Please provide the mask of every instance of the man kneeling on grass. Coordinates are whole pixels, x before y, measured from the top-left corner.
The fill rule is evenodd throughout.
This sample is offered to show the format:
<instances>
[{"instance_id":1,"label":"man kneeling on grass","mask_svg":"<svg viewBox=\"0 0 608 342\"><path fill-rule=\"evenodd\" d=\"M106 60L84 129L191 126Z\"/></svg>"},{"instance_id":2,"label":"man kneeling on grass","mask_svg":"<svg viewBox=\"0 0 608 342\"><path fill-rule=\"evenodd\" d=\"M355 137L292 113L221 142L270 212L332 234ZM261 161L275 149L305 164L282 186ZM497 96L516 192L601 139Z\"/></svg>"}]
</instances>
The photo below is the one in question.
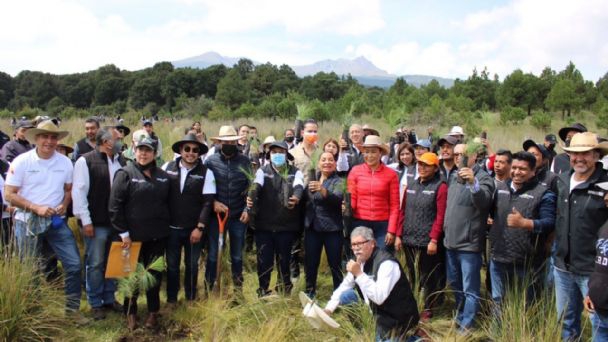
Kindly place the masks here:
<instances>
[{"instance_id":1,"label":"man kneeling on grass","mask_svg":"<svg viewBox=\"0 0 608 342\"><path fill-rule=\"evenodd\" d=\"M348 272L340 286L335 290L325 308L326 313L330 314L340 305L351 304L359 300L354 287L362 296L364 300L371 308L376 321L376 341L396 341L405 340L406 333L417 325L419 316L416 302L407 279L400 264L395 257L383 249L377 248L372 229L365 227L356 227L351 234L351 246L356 259L348 262L346 268Z\"/></svg>"}]
</instances>

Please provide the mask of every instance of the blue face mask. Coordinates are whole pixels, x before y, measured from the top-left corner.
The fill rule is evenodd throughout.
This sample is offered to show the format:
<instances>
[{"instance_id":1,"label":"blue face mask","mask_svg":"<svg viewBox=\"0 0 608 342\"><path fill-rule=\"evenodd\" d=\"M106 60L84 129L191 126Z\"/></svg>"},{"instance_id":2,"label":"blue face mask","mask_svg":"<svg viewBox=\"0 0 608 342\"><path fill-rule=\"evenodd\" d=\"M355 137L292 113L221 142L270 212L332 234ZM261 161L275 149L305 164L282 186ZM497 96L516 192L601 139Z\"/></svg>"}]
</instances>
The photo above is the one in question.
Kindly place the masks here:
<instances>
[{"instance_id":1,"label":"blue face mask","mask_svg":"<svg viewBox=\"0 0 608 342\"><path fill-rule=\"evenodd\" d=\"M273 153L270 155L270 159L272 163L272 164L278 167L283 166L286 162L286 154L282 153Z\"/></svg>"}]
</instances>

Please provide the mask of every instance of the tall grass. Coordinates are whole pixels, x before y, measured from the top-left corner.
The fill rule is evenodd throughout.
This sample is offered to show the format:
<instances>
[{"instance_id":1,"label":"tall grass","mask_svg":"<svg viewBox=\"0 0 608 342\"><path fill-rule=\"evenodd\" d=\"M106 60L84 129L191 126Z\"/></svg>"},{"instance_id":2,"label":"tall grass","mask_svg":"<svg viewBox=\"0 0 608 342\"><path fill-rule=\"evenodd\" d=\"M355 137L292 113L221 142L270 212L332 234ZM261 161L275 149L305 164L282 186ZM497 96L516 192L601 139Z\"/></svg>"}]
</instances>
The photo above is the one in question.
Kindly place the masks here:
<instances>
[{"instance_id":1,"label":"tall grass","mask_svg":"<svg viewBox=\"0 0 608 342\"><path fill-rule=\"evenodd\" d=\"M33 341L50 340L61 333L71 323L65 319L64 311L65 297L57 286L47 283L42 274L38 272L37 264L32 259L20 260L15 254L9 253L0 257L0 308L0 341Z\"/></svg>"}]
</instances>

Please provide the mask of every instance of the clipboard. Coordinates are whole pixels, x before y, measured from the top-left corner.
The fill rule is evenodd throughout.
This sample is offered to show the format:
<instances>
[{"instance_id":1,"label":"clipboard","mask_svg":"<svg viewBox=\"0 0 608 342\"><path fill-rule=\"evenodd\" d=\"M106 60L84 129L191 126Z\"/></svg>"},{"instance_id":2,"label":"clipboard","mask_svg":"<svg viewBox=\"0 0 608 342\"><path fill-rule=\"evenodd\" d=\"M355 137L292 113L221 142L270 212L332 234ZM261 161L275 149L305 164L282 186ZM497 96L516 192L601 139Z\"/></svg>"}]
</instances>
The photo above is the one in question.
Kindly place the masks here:
<instances>
[{"instance_id":1,"label":"clipboard","mask_svg":"<svg viewBox=\"0 0 608 342\"><path fill-rule=\"evenodd\" d=\"M124 264L122 242L112 242L109 253L106 268L105 278L118 278L127 277L131 272L136 270L139 255L141 248L141 242L132 242L129 251L129 258L130 264L128 268L132 271L127 272Z\"/></svg>"}]
</instances>

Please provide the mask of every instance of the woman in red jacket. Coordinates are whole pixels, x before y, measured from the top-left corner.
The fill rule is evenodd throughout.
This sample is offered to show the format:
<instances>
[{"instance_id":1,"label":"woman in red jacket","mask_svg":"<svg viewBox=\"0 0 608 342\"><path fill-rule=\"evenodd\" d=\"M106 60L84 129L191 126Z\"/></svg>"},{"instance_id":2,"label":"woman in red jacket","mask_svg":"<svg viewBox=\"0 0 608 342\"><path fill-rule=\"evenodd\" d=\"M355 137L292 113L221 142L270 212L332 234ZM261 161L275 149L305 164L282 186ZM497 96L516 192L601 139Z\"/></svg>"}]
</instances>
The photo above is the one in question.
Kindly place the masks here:
<instances>
[{"instance_id":1,"label":"woman in red jacket","mask_svg":"<svg viewBox=\"0 0 608 342\"><path fill-rule=\"evenodd\" d=\"M392 249L397 230L399 213L399 185L397 173L382 163L381 156L388 153L388 147L382 143L379 137L375 135L369 135L362 146L365 163L353 167L347 179L348 189L351 195L351 204L354 218L352 227L364 226L373 229L378 248Z\"/></svg>"}]
</instances>

